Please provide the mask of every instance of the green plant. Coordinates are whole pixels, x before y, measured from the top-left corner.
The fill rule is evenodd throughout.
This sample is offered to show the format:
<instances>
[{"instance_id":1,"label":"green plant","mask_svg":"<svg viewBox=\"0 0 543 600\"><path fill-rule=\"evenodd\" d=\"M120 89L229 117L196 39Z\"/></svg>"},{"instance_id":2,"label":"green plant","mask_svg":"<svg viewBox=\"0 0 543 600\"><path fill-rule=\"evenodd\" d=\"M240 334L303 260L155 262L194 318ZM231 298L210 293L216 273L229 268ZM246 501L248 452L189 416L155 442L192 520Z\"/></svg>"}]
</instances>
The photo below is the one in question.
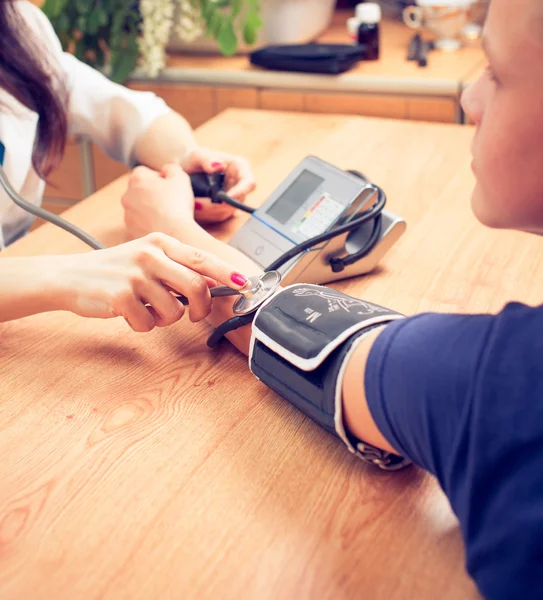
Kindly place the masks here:
<instances>
[{"instance_id":1,"label":"green plant","mask_svg":"<svg viewBox=\"0 0 543 600\"><path fill-rule=\"evenodd\" d=\"M108 63L112 80L124 82L136 67L139 54L138 38L140 30L141 20L138 5L124 0L47 0L42 8L51 21L64 48L74 53L76 57L94 67L103 68Z\"/></svg>"},{"instance_id":2,"label":"green plant","mask_svg":"<svg viewBox=\"0 0 543 600\"><path fill-rule=\"evenodd\" d=\"M51 21L60 39L64 49L72 52L81 60L94 67L107 70L112 80L123 83L131 74L140 60L143 70L154 77L165 64L165 47L173 25L187 41L202 34L215 39L221 52L228 57L236 52L240 36L248 46L255 43L259 29L262 25L260 17L260 0L47 0L42 8ZM177 4L181 16L178 24L173 24L173 15Z\"/></svg>"}]
</instances>

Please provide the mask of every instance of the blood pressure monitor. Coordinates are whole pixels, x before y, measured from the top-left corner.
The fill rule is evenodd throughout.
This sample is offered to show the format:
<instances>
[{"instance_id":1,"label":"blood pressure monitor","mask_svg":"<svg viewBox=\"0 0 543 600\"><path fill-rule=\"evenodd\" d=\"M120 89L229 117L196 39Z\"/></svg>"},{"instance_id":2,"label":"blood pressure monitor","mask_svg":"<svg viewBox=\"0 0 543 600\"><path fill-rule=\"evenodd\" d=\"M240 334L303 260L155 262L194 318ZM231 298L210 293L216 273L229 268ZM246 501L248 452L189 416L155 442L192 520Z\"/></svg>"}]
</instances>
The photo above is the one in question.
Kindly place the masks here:
<instances>
[{"instance_id":1,"label":"blood pressure monitor","mask_svg":"<svg viewBox=\"0 0 543 600\"><path fill-rule=\"evenodd\" d=\"M230 197L222 188L223 174L220 179L204 173L190 175L194 195L210 198L212 202L224 202L251 214L249 221L238 231L230 243L262 267L264 274L260 277L252 277L249 288L241 290L218 285L210 291L212 297L241 295L233 306L234 316L215 329L208 340L208 345L214 348L226 333L252 322L257 310L274 295L280 284L303 283L324 283L369 272L405 230L405 222L400 218L384 210L386 199L383 191L357 172L345 172L315 157L305 158L278 187L259 209L251 208ZM13 188L2 167L4 147L0 140L0 186L17 206L62 228L95 249L106 248L100 241L61 217L28 202ZM177 299L184 304L188 304L188 298L178 294Z\"/></svg>"},{"instance_id":2,"label":"blood pressure monitor","mask_svg":"<svg viewBox=\"0 0 543 600\"><path fill-rule=\"evenodd\" d=\"M376 201L377 188L364 178L342 170L313 156L309 156L301 162L231 239L230 245L237 248L265 270L286 252L310 239L348 223L369 209ZM369 253L339 272L334 272L330 267L330 260L337 256L355 253L367 243L373 231L373 222L368 221L353 231L336 236L301 253L279 268L285 285L296 282L313 283L324 283L370 272L407 227L404 220L386 211L382 211L379 236Z\"/></svg>"}]
</instances>

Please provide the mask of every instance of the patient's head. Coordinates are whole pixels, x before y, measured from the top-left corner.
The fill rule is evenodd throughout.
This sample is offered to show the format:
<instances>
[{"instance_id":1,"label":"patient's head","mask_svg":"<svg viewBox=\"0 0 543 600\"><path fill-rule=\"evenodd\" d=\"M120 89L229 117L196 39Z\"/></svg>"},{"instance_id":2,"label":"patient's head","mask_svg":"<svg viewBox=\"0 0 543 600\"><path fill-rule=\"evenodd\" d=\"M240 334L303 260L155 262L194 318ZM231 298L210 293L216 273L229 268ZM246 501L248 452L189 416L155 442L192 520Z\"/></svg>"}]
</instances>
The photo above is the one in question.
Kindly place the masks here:
<instances>
[{"instance_id":1,"label":"patient's head","mask_svg":"<svg viewBox=\"0 0 543 600\"><path fill-rule=\"evenodd\" d=\"M478 181L471 201L475 214L485 224L494 227L511 228L543 232L543 2L539 0L492 0L484 33L484 42L488 60L488 69L464 94L462 101L464 109L477 126L473 144L474 170Z\"/></svg>"}]
</instances>

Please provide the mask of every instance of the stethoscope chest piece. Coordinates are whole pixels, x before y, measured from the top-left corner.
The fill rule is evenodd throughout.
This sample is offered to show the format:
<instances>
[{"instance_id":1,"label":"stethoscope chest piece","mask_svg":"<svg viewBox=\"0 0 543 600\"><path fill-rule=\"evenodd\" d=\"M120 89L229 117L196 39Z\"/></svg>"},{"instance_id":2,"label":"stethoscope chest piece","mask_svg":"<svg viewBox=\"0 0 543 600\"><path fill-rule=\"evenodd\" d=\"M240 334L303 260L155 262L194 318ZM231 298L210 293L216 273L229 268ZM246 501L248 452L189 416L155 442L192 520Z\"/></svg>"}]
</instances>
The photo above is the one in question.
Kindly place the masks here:
<instances>
[{"instance_id":1,"label":"stethoscope chest piece","mask_svg":"<svg viewBox=\"0 0 543 600\"><path fill-rule=\"evenodd\" d=\"M276 292L280 285L281 281L281 274L277 271L265 272L262 276L256 276L249 279L250 284L247 289L242 291L240 296L233 305L233 312L237 315L248 315L255 311L269 298Z\"/></svg>"}]
</instances>

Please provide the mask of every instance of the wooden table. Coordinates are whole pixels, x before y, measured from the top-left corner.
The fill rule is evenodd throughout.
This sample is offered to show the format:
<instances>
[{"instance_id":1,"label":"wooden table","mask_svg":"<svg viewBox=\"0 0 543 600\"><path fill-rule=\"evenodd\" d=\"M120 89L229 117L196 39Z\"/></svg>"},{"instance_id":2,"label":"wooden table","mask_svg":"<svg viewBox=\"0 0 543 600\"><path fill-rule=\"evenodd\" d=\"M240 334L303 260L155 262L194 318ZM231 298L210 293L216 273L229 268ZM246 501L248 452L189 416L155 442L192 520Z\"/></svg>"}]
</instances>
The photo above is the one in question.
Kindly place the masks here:
<instances>
[{"instance_id":1,"label":"wooden table","mask_svg":"<svg viewBox=\"0 0 543 600\"><path fill-rule=\"evenodd\" d=\"M291 599L454 600L478 597L464 570L462 540L447 501L432 478L413 468L397 474L382 473L351 457L340 445L249 374L245 359L227 344L213 353L204 344L209 327L186 322L144 335L132 333L121 320L92 321L56 312L0 325L0 597L4 600L185 599ZM543 241L539 238L483 229L471 214L468 198L474 181L468 167L471 128L349 117L299 115L230 110L198 130L200 142L246 155L253 163L259 186L251 201L258 205L303 156L312 153L345 168L359 168L389 193L389 208L407 219L408 231L374 274L337 287L408 313L424 310L490 311L512 298L534 303L540 300L532 283L543 278ZM66 215L110 245L124 238L119 200L126 182L121 179L69 211ZM83 251L82 243L47 224L3 253L1 258L42 253ZM218 233L226 237L246 218L241 214Z\"/></svg>"}]
</instances>

